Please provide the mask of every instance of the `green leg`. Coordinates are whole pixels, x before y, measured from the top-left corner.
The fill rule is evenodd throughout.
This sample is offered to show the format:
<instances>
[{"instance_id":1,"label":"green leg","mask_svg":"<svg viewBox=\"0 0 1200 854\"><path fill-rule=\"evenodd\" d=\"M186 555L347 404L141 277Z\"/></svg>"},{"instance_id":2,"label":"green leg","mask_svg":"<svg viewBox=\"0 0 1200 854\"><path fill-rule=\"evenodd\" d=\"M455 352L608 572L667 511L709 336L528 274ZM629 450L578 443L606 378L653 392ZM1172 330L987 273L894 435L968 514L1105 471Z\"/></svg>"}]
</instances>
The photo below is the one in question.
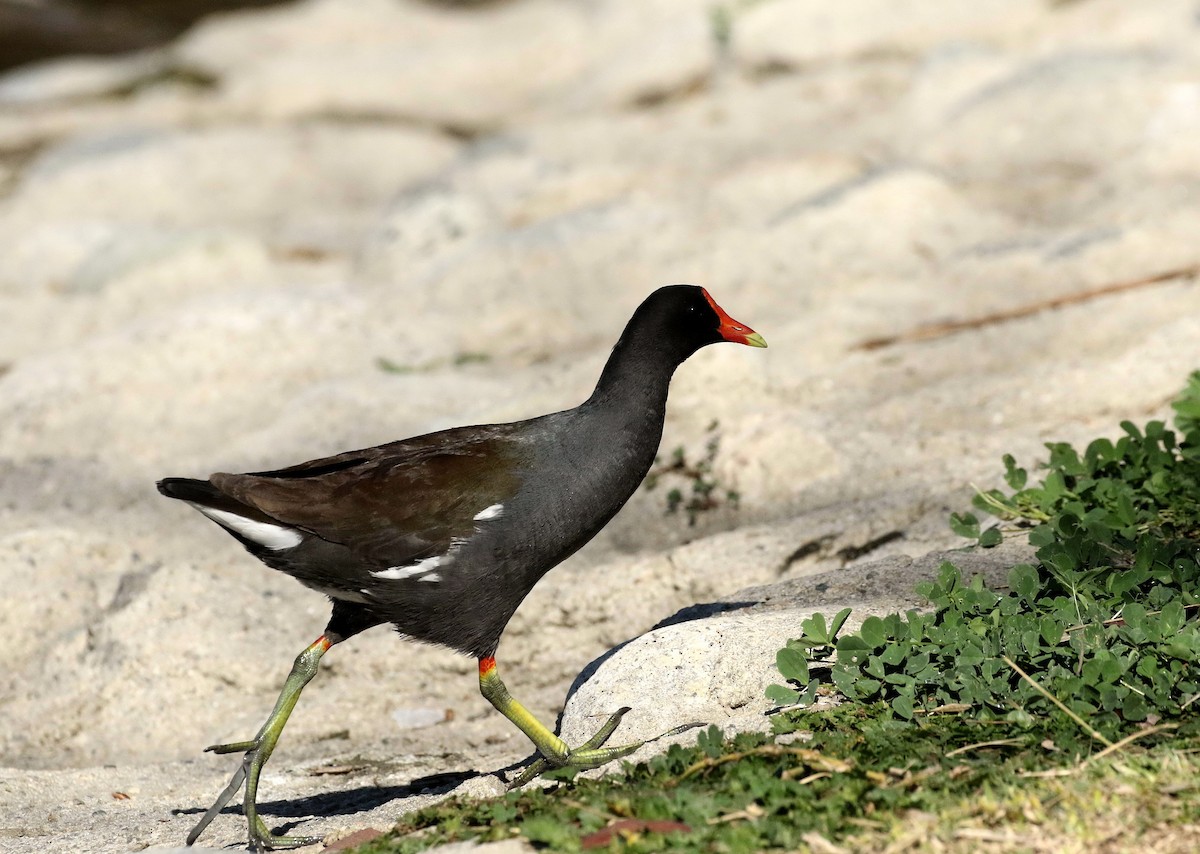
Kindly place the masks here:
<instances>
[{"instance_id":1,"label":"green leg","mask_svg":"<svg viewBox=\"0 0 1200 854\"><path fill-rule=\"evenodd\" d=\"M549 769L567 767L583 770L595 768L632 753L648 742L679 733L704 724L698 723L684 724L646 741L610 747L604 746L630 708L624 707L615 712L593 736L577 748L571 748L531 714L525 707L512 697L498 675L494 658L486 657L479 660L480 693L502 714L516 725L534 744L541 756L532 763L509 785L510 789L524 785Z\"/></svg>"},{"instance_id":2,"label":"green leg","mask_svg":"<svg viewBox=\"0 0 1200 854\"><path fill-rule=\"evenodd\" d=\"M338 639L323 635L297 657L273 710L255 737L250 741L210 746L205 751L221 754L244 752L243 761L225 789L187 837L186 844L190 847L245 783L243 809L248 825L250 847L256 851L293 848L319 843L320 837L273 836L257 812L256 795L261 771L273 752L284 727L304 687L316 675L321 657Z\"/></svg>"}]
</instances>

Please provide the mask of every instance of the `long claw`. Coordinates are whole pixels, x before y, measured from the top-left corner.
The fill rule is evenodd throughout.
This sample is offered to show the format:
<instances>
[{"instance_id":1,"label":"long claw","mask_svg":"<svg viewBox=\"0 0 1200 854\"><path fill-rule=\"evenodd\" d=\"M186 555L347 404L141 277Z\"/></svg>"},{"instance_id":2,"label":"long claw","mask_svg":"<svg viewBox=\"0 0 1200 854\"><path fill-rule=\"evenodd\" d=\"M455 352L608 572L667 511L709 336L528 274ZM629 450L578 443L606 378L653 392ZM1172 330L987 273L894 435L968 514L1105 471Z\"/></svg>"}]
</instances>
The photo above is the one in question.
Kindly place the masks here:
<instances>
[{"instance_id":1,"label":"long claw","mask_svg":"<svg viewBox=\"0 0 1200 854\"><path fill-rule=\"evenodd\" d=\"M189 834L186 841L187 846L191 847L212 821L239 791L246 776L246 762L238 767L227 786Z\"/></svg>"},{"instance_id":2,"label":"long claw","mask_svg":"<svg viewBox=\"0 0 1200 854\"><path fill-rule=\"evenodd\" d=\"M674 736L692 729L707 726L708 724L704 722L689 722L673 728L645 742L647 743L659 740L663 738Z\"/></svg>"},{"instance_id":3,"label":"long claw","mask_svg":"<svg viewBox=\"0 0 1200 854\"><path fill-rule=\"evenodd\" d=\"M625 714L631 711L631 707L622 707L609 717L605 724L589 739L576 750L589 750L602 747L616 730Z\"/></svg>"}]
</instances>

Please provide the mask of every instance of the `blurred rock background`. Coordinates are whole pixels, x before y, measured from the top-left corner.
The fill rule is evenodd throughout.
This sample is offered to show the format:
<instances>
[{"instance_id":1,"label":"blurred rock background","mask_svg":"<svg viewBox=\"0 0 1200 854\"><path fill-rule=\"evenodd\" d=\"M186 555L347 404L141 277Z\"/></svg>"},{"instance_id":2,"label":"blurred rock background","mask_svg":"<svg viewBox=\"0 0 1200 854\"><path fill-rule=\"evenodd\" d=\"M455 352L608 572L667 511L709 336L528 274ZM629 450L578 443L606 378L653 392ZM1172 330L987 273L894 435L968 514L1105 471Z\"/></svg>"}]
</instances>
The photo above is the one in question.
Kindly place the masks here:
<instances>
[{"instance_id":1,"label":"blurred rock background","mask_svg":"<svg viewBox=\"0 0 1200 854\"><path fill-rule=\"evenodd\" d=\"M191 4L68 4L0 3L1 60L15 66L0 78L0 610L9 653L0 676L0 838L11 851L121 851L180 842L234 765L199 752L206 744L248 737L266 714L294 654L321 631L328 609L322 597L259 565L210 523L153 491L156 477L271 467L457 424L529 417L583 400L631 309L659 284L695 281L771 342L769 351L709 347L676 375L664 445L697 459L716 435L715 478L741 497L688 519L664 513L666 487L640 494L592 545L547 577L518 613L499 650L507 684L541 716L553 717L583 666L690 606L738 596L740 589L881 561L859 606L881 609L910 600L905 558L959 545L944 517L999 480L1002 452L1033 463L1044 441L1114 434L1118 420L1159 417L1196 362L1200 328L1200 4L1193 0L992 1L794 0L500 0L488 3L316 0L193 17ZM263 782L267 821L319 834L386 823L476 770L487 774L527 754L524 740L477 696L473 662L375 631L334 652L301 703ZM687 712L729 726L755 726L767 704L745 678ZM780 636L729 644L710 668L747 674L786 639L786 621L772 613ZM644 699L621 730L631 736L673 703L668 687L697 679L645 680ZM214 845L243 839L242 821L230 814L209 831ZM63 32L52 50L34 44L36 29ZM493 776L467 780L471 791L498 791ZM354 769L338 776L309 774L330 764Z\"/></svg>"}]
</instances>

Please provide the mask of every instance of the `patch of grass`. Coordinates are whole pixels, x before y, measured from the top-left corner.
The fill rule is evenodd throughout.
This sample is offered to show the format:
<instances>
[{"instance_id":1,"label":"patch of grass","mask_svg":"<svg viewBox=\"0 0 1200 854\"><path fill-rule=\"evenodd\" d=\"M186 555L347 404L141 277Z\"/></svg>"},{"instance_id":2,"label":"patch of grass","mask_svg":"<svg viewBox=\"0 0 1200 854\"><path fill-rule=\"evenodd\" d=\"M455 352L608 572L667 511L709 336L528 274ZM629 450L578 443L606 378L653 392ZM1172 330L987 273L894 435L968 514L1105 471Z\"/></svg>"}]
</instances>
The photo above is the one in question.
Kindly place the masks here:
<instances>
[{"instance_id":1,"label":"patch of grass","mask_svg":"<svg viewBox=\"0 0 1200 854\"><path fill-rule=\"evenodd\" d=\"M842 706L824 713L793 711L776 719L776 736L743 734L725 741L715 727L701 734L695 747L672 746L666 754L601 780L581 779L547 790L531 789L480 802L456 797L405 817L391 833L357 850L374 854L416 852L438 844L468 839L491 841L520 836L547 850L569 852L593 849L639 852L671 850L716 852L822 850L822 843L878 852L908 835L923 842L935 837L952 850L978 850L979 841L1013 836L1014 850L1038 850L1025 837L1089 846L1108 836L1129 842L1151 832L1188 836L1183 827L1200 819L1200 759L1194 751L1179 750L1180 733L1151 735L1144 745L1080 765L1049 739L1055 730L951 715L912 722L896 719L884 703Z\"/></svg>"},{"instance_id":2,"label":"patch of grass","mask_svg":"<svg viewBox=\"0 0 1200 854\"><path fill-rule=\"evenodd\" d=\"M1138 428L1126 422L1119 440L1096 440L1082 452L1056 442L1036 484L1011 456L1004 459L1007 491L980 492L975 503L1002 521L986 529L973 513L953 516L953 528L986 548L1017 532L1037 546L1036 563L1013 566L1005 588L992 589L949 564L917 589L931 601L931 612L868 618L857 632L842 633L850 611L808 618L776 658L784 683L768 688L768 697L785 706L772 718L774 733L726 738L714 727L701 733L694 748L674 746L664 755L601 780L580 779L484 801L453 798L405 817L395 830L360 851L413 852L451 840L521 837L552 851L907 851L1052 851L1200 851L1200 567L1200 376L1197 372L1174 405L1180 438L1159 421ZM848 701L830 711L807 710L817 695L836 692Z\"/></svg>"},{"instance_id":3,"label":"patch of grass","mask_svg":"<svg viewBox=\"0 0 1200 854\"><path fill-rule=\"evenodd\" d=\"M996 489L976 495L976 504L1013 523L1037 548L1037 563L1013 566L1005 589L988 589L979 577L967 582L952 564L943 564L936 579L916 587L932 604L934 612L866 618L859 631L839 637L811 619L779 654L778 664L789 685L772 685L767 696L781 703L812 703L817 689L808 667L813 660L829 661L832 684L848 699L887 702L896 716L910 720L919 712L949 705L963 706L982 719L1000 718L1025 726L1042 717L1107 746L1144 724L1186 718L1200 695L1200 571L1196 561L1200 529L1200 374L1196 374L1175 404L1182 441L1159 420L1140 428L1124 421L1122 438L1093 440L1082 454L1066 443L1051 443L1044 476L1034 485L1010 455L1004 458L1009 494ZM952 516L953 530L987 547L1003 539L999 526L982 531L973 513Z\"/></svg>"}]
</instances>

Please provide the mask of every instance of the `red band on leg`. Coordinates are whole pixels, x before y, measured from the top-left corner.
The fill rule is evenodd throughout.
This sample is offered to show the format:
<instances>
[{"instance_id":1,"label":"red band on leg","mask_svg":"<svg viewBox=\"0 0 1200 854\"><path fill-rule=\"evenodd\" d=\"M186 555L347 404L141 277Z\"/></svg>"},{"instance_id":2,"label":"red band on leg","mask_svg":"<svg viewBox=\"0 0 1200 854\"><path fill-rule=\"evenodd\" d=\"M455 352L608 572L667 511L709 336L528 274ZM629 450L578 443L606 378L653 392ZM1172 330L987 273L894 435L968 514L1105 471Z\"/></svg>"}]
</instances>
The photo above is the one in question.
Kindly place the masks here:
<instances>
[{"instance_id":1,"label":"red band on leg","mask_svg":"<svg viewBox=\"0 0 1200 854\"><path fill-rule=\"evenodd\" d=\"M496 662L494 657L489 656L489 657L480 658L478 664L480 677L486 676L492 673L496 668Z\"/></svg>"},{"instance_id":2,"label":"red band on leg","mask_svg":"<svg viewBox=\"0 0 1200 854\"><path fill-rule=\"evenodd\" d=\"M327 652L332 646L333 644L324 634L310 645L310 648L318 648L323 652Z\"/></svg>"}]
</instances>

